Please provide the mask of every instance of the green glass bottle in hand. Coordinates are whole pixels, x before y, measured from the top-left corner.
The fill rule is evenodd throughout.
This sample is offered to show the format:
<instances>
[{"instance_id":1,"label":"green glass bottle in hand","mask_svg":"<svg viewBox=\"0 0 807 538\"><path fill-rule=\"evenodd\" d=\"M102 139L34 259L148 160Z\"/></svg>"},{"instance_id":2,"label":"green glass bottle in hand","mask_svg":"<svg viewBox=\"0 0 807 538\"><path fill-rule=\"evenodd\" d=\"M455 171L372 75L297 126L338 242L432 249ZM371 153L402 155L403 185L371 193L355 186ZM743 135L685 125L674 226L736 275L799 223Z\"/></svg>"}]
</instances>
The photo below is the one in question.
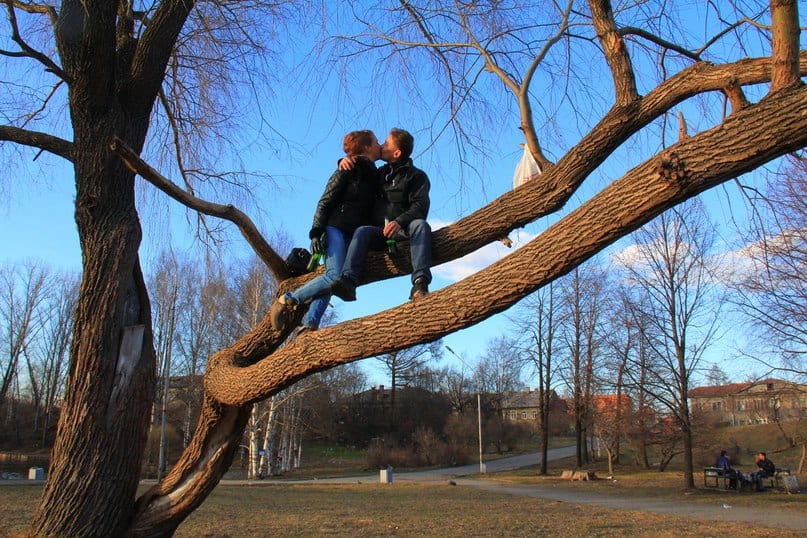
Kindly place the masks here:
<instances>
[{"instance_id":1,"label":"green glass bottle in hand","mask_svg":"<svg viewBox=\"0 0 807 538\"><path fill-rule=\"evenodd\" d=\"M326 234L324 233L318 238L312 239L311 246L312 254L306 270L310 272L316 271L316 270L320 264L320 261L324 258L326 246Z\"/></svg>"},{"instance_id":2,"label":"green glass bottle in hand","mask_svg":"<svg viewBox=\"0 0 807 538\"><path fill-rule=\"evenodd\" d=\"M390 256L395 256L397 253L397 244L395 238L386 238L385 242L386 248L386 253ZM390 220L387 218L385 218L385 228L389 224Z\"/></svg>"}]
</instances>

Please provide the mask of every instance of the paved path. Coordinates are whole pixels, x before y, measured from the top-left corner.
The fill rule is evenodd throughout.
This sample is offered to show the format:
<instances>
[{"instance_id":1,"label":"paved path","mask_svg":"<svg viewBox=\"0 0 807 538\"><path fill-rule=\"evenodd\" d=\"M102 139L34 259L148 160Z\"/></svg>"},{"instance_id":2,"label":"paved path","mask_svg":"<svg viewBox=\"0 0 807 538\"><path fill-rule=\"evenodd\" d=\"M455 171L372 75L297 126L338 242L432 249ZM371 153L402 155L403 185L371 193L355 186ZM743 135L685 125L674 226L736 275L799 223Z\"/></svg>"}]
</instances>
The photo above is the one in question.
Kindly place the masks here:
<instances>
[{"instance_id":1,"label":"paved path","mask_svg":"<svg viewBox=\"0 0 807 538\"><path fill-rule=\"evenodd\" d=\"M631 510L738 523L747 522L756 528L807 529L807 514L766 507L763 516L754 508L731 506L731 501L721 498L712 503L677 501L661 499L630 497L600 492L584 492L551 485L514 485L465 477L479 474L479 463L459 467L400 473L393 473L393 482L430 482L451 480L459 486L472 487L496 493L545 499L578 504L599 506L617 510ZM540 453L533 453L486 462L486 471L490 473L512 470L538 464L540 460ZM308 483L358 483L378 482L380 477L376 474L300 481ZM547 460L551 461L575 455L575 446L548 450ZM252 486L264 483L289 483L294 481L284 480L248 481Z\"/></svg>"},{"instance_id":2,"label":"paved path","mask_svg":"<svg viewBox=\"0 0 807 538\"><path fill-rule=\"evenodd\" d=\"M480 463L466 465L454 467L419 471L397 473L393 471L393 482L419 482L442 481L453 479L464 476L480 474ZM541 454L536 452L527 454L494 460L485 463L487 474L512 470L539 464L541 459ZM380 478L379 473L367 475L309 480L304 482L334 483L378 482ZM549 449L547 457L547 461L565 458L575 454L575 446ZM289 483L289 480L278 480L276 482ZM275 482L271 479L260 482Z\"/></svg>"},{"instance_id":3,"label":"paved path","mask_svg":"<svg viewBox=\"0 0 807 538\"><path fill-rule=\"evenodd\" d=\"M631 510L737 523L746 522L757 528L803 529L807 530L807 514L775 509L771 507L765 507L763 513L752 507L733 507L730 500L717 499L712 503L701 503L661 499L629 497L596 492L584 492L562 488L554 488L550 486L512 485L473 479L457 479L457 485L475 487L487 491L587 505L594 505L619 510Z\"/></svg>"}]
</instances>

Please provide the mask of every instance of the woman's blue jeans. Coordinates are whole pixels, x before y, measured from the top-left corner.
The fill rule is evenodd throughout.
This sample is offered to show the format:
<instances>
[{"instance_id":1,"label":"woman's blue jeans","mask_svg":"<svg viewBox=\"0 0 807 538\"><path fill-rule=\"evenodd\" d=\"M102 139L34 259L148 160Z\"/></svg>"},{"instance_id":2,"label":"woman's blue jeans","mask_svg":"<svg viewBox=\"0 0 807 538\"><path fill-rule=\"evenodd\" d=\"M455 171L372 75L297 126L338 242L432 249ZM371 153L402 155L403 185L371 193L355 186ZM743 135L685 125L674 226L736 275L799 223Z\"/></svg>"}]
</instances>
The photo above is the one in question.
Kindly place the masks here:
<instances>
[{"instance_id":1,"label":"woman's blue jeans","mask_svg":"<svg viewBox=\"0 0 807 538\"><path fill-rule=\"evenodd\" d=\"M326 240L325 272L289 294L292 299L300 305L310 299L313 299L309 308L303 320L303 325L317 327L328 305L331 295L331 287L334 281L338 279L341 273L345 258L347 247L350 237L336 227L325 226Z\"/></svg>"}]
</instances>

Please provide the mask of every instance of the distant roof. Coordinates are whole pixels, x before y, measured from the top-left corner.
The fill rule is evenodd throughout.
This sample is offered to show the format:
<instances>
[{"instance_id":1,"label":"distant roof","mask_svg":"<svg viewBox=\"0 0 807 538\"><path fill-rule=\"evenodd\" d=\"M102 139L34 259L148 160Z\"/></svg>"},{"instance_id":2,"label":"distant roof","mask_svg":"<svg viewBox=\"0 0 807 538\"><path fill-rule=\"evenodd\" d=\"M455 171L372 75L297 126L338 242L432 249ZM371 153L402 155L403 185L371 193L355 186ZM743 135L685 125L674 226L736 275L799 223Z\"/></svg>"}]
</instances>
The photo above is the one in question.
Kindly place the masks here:
<instances>
[{"instance_id":1,"label":"distant roof","mask_svg":"<svg viewBox=\"0 0 807 538\"><path fill-rule=\"evenodd\" d=\"M690 397L718 397L736 394L750 387L753 383L746 382L744 383L734 383L716 386L705 386L692 389L688 392Z\"/></svg>"},{"instance_id":2,"label":"distant roof","mask_svg":"<svg viewBox=\"0 0 807 538\"><path fill-rule=\"evenodd\" d=\"M688 394L691 397L722 397L732 395L736 395L745 392L754 387L772 384L779 392L783 389L798 389L799 385L788 381L772 378L769 378L753 382L732 383L724 385L696 387L690 390Z\"/></svg>"}]
</instances>

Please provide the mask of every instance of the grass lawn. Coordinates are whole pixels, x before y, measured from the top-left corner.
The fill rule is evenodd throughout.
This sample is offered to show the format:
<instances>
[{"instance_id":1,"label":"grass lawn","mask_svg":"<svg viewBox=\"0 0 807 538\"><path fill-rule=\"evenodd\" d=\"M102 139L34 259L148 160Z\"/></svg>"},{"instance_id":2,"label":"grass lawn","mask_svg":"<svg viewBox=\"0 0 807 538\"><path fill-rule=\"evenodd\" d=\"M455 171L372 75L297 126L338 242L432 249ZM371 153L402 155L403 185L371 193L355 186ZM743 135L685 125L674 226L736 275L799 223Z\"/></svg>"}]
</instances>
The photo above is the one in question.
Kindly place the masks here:
<instances>
[{"instance_id":1,"label":"grass lawn","mask_svg":"<svg viewBox=\"0 0 807 538\"><path fill-rule=\"evenodd\" d=\"M353 485L285 484L263 484L247 486L220 485L198 510L193 513L178 530L177 537L304 536L659 536L721 536L735 534L745 536L802 536L802 532L750 528L745 524L712 523L688 518L637 512L615 511L603 508L497 494L445 484L357 484ZM0 536L15 536L27 529L42 487L26 485L0 486ZM785 495L747 495L752 507L763 512L768 504ZM566 484L570 487L609 488L605 481ZM512 473L502 478L517 482L535 481L537 477ZM639 481L635 487L648 487Z\"/></svg>"}]
</instances>

